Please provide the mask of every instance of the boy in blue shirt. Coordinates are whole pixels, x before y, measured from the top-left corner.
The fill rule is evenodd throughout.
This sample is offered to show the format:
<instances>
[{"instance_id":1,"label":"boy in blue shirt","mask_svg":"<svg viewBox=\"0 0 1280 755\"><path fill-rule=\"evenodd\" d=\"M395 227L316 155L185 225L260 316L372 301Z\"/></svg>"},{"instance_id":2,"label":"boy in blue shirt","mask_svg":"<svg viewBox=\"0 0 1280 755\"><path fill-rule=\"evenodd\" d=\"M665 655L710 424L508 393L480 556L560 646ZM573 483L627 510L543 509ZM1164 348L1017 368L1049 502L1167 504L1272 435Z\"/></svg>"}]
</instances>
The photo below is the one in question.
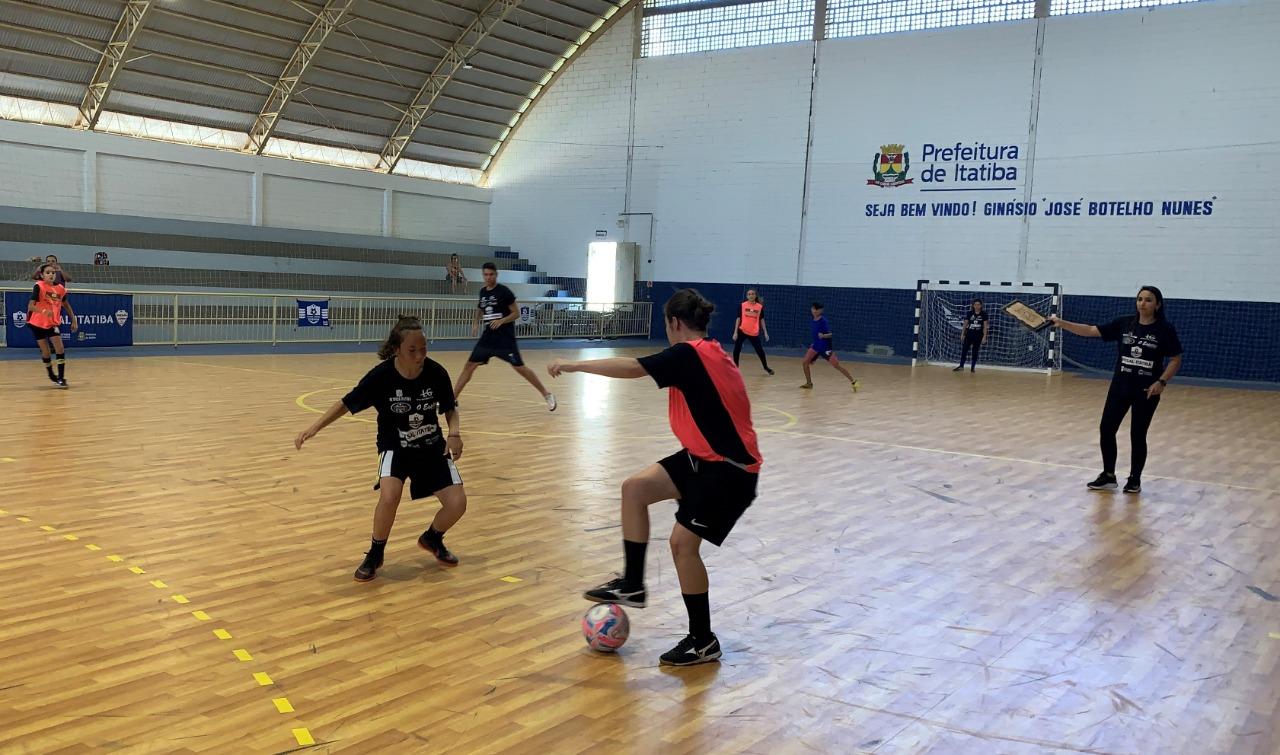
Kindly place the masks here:
<instances>
[{"instance_id":1,"label":"boy in blue shirt","mask_svg":"<svg viewBox=\"0 0 1280 755\"><path fill-rule=\"evenodd\" d=\"M856 392L859 386L858 382L839 362L833 351L832 336L831 328L823 314L823 305L819 302L813 302L811 306L811 312L813 319L811 326L811 344L804 357L802 364L806 381L800 388L805 389L812 389L813 385L811 377L810 365L820 357L828 361L828 363L847 378L850 382L852 389Z\"/></svg>"}]
</instances>

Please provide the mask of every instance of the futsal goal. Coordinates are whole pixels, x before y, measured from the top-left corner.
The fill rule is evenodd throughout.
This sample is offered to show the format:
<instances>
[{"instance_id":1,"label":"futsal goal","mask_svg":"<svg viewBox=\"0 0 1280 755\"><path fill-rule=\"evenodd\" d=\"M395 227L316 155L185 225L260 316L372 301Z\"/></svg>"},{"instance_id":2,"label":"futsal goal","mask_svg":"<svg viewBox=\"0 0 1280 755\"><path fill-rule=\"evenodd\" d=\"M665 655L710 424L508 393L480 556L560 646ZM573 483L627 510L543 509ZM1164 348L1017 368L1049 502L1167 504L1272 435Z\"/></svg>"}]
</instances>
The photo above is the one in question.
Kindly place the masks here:
<instances>
[{"instance_id":1,"label":"futsal goal","mask_svg":"<svg viewBox=\"0 0 1280 755\"><path fill-rule=\"evenodd\" d=\"M912 365L918 363L955 365L959 363L963 342L963 322L974 300L981 300L989 318L987 342L982 346L979 362L982 367L1050 372L1062 370L1062 358L1056 329L1047 327L1034 331L1003 310L1011 302L1020 302L1044 317L1060 314L1063 305L1061 285L1054 283L1027 283L957 280L920 280L917 285Z\"/></svg>"}]
</instances>

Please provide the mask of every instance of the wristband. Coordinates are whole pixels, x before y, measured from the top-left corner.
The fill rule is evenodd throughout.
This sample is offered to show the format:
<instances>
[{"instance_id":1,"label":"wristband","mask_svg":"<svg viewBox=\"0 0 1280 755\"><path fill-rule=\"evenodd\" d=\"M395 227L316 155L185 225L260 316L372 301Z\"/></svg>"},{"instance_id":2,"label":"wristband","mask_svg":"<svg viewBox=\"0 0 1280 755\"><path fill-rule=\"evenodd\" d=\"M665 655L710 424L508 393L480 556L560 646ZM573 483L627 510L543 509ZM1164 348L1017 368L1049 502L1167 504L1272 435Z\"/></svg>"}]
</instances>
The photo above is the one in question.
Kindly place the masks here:
<instances>
[{"instance_id":1,"label":"wristband","mask_svg":"<svg viewBox=\"0 0 1280 755\"><path fill-rule=\"evenodd\" d=\"M1166 380L1162 379L1157 379L1157 383L1158 382L1164 386L1167 387L1168 383Z\"/></svg>"}]
</instances>

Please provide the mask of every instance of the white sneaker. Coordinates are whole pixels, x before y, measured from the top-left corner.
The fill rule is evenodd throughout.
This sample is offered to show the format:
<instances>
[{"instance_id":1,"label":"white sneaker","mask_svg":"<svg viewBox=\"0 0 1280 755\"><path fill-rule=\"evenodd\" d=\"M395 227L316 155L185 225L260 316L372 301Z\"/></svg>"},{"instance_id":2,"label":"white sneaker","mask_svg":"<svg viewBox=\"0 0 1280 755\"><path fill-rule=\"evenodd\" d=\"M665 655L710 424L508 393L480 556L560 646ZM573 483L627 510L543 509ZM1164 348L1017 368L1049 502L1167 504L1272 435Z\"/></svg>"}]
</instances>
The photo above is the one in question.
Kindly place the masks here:
<instances>
[{"instance_id":1,"label":"white sneaker","mask_svg":"<svg viewBox=\"0 0 1280 755\"><path fill-rule=\"evenodd\" d=\"M555 397L553 393L547 393L544 397L549 411L555 412L557 406L557 402Z\"/></svg>"}]
</instances>

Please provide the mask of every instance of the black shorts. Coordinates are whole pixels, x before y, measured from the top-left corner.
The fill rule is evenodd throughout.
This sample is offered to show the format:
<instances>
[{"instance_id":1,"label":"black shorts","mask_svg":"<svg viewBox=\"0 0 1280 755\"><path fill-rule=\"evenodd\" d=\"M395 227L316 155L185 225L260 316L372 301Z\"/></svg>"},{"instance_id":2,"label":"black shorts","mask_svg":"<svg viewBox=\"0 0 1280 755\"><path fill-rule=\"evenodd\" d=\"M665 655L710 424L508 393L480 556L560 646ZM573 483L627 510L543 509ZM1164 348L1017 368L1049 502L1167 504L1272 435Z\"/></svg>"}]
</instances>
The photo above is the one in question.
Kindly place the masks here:
<instances>
[{"instance_id":1,"label":"black shorts","mask_svg":"<svg viewBox=\"0 0 1280 755\"><path fill-rule=\"evenodd\" d=\"M720 546L735 524L755 499L758 474L727 462L714 462L694 458L685 449L658 461L667 472L679 493L676 521L714 545Z\"/></svg>"},{"instance_id":2,"label":"black shorts","mask_svg":"<svg viewBox=\"0 0 1280 755\"><path fill-rule=\"evenodd\" d=\"M34 338L38 341L39 340L49 339L55 336L60 336L61 334L57 328L50 329L28 324Z\"/></svg>"},{"instance_id":3,"label":"black shorts","mask_svg":"<svg viewBox=\"0 0 1280 755\"><path fill-rule=\"evenodd\" d=\"M448 456L441 453L439 449L401 449L381 452L379 456L378 478L373 487L377 491L380 487L380 480L384 477L393 477L403 482L410 478L410 499L415 500L428 497L447 487L462 484L462 480L452 459Z\"/></svg>"},{"instance_id":4,"label":"black shorts","mask_svg":"<svg viewBox=\"0 0 1280 755\"><path fill-rule=\"evenodd\" d=\"M507 362L514 367L519 367L524 365L518 346L515 342L508 344L493 344L477 343L470 355L468 361L474 363L487 364L491 358L497 358Z\"/></svg>"}]
</instances>

